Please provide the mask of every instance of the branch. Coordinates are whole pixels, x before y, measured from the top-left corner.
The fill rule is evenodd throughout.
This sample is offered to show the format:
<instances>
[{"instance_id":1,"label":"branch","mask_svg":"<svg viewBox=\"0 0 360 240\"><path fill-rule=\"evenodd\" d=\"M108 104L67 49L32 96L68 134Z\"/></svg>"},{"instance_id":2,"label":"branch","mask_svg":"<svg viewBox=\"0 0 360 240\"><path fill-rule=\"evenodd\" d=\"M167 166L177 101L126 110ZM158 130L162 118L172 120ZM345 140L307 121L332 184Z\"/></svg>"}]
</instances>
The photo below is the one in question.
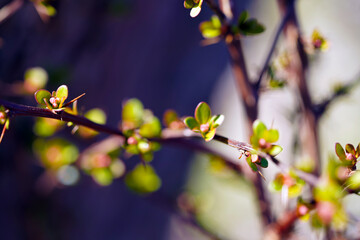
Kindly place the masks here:
<instances>
[{"instance_id":1,"label":"branch","mask_svg":"<svg viewBox=\"0 0 360 240\"><path fill-rule=\"evenodd\" d=\"M320 174L321 166L318 137L318 121L313 110L313 105L309 91L305 75L308 63L307 55L305 53L303 44L301 40L299 26L295 9L295 0L278 0L280 9L283 13L283 15L290 14L289 19L284 28L284 33L291 59L290 63L290 67L292 75L292 79L298 91L302 109L302 128L301 133L303 133L302 142L303 146L315 164L314 172L318 177Z\"/></svg>"},{"instance_id":2,"label":"branch","mask_svg":"<svg viewBox=\"0 0 360 240\"><path fill-rule=\"evenodd\" d=\"M359 84L360 84L360 76L358 75L355 79L346 84L342 86L337 90L335 92L333 95L326 99L322 102L313 106L314 111L318 119L325 113L329 106L339 98L346 95L347 94L352 90Z\"/></svg>"},{"instance_id":3,"label":"branch","mask_svg":"<svg viewBox=\"0 0 360 240\"><path fill-rule=\"evenodd\" d=\"M222 23L227 25L227 19L225 15L217 4L212 0L204 0L212 11L217 15Z\"/></svg>"},{"instance_id":4,"label":"branch","mask_svg":"<svg viewBox=\"0 0 360 240\"><path fill-rule=\"evenodd\" d=\"M106 125L98 124L87 119L83 117L70 114L63 111L55 113L47 109L29 106L22 105L13 103L0 99L0 105L2 105L9 110L9 117L18 116L28 116L39 117L50 118L73 123L76 125L84 126L90 128L99 132L121 136L123 136L122 132L118 129L112 128Z\"/></svg>"},{"instance_id":5,"label":"branch","mask_svg":"<svg viewBox=\"0 0 360 240\"><path fill-rule=\"evenodd\" d=\"M22 105L13 103L0 99L0 104L9 110L9 116L28 116L50 118L74 123L75 124L87 127L100 132L118 136L106 139L89 147L88 149L84 151L82 155L90 153L103 148L105 144L108 147L121 146L124 141L124 136L120 130L109 127L110 126L95 123L83 117L70 114L63 111L56 114L46 109ZM176 131L165 129L161 138L154 138L149 140L165 144L174 144L189 149L218 156L226 162L227 166L235 170L239 174L242 172L241 167L237 162L203 145L189 140L196 138L201 138L201 134L194 133L190 130ZM274 157L262 152L253 149L252 146L246 143L237 141L217 134L213 140L237 149L240 151L254 153L274 163L283 171L288 171L291 167L281 162ZM316 177L310 174L301 171L297 171L299 177L301 177L311 185L315 185L317 181Z\"/></svg>"},{"instance_id":6,"label":"branch","mask_svg":"<svg viewBox=\"0 0 360 240\"><path fill-rule=\"evenodd\" d=\"M261 71L257 80L254 85L255 89L259 89L260 87L263 76L268 69L270 60L273 54L278 41L281 34L284 28L290 17L290 10L287 10L280 23L276 32L271 46L267 56L264 63Z\"/></svg>"}]
</instances>

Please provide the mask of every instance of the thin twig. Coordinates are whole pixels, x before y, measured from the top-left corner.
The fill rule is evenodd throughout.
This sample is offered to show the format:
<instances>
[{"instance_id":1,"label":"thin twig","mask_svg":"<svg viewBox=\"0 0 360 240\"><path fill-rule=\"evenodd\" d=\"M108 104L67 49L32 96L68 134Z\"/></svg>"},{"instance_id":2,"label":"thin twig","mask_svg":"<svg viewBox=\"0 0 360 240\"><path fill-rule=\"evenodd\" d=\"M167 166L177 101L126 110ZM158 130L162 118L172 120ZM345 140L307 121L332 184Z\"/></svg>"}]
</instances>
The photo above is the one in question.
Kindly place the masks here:
<instances>
[{"instance_id":1,"label":"thin twig","mask_svg":"<svg viewBox=\"0 0 360 240\"><path fill-rule=\"evenodd\" d=\"M257 80L254 85L256 89L259 89L260 87L263 76L268 69L270 60L275 50L277 43L282 32L284 27L289 19L290 15L290 11L288 10L282 18L281 22L278 27L276 31L275 36L272 42L272 44L266 58L261 71Z\"/></svg>"},{"instance_id":2,"label":"thin twig","mask_svg":"<svg viewBox=\"0 0 360 240\"><path fill-rule=\"evenodd\" d=\"M358 76L348 83L343 86L338 90L331 96L321 102L322 103L316 104L313 107L313 108L317 118L319 118L325 113L329 106L339 98L349 93L349 91L353 90L356 86L360 84L360 74L358 74Z\"/></svg>"}]
</instances>

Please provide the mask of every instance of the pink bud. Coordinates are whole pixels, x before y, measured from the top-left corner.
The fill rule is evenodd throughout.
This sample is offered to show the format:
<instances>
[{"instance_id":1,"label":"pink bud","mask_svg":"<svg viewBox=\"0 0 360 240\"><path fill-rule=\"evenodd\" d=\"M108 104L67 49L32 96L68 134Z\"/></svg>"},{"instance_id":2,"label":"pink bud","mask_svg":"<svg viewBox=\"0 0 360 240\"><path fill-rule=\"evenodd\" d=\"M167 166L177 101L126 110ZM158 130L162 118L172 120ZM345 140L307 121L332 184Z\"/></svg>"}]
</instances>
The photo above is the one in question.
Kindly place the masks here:
<instances>
[{"instance_id":1,"label":"pink bud","mask_svg":"<svg viewBox=\"0 0 360 240\"><path fill-rule=\"evenodd\" d=\"M320 48L322 44L322 40L321 39L317 39L313 41L313 44L315 48Z\"/></svg>"},{"instance_id":2,"label":"pink bud","mask_svg":"<svg viewBox=\"0 0 360 240\"><path fill-rule=\"evenodd\" d=\"M209 123L205 123L207 124L201 124L200 126L200 130L201 132L205 132L209 131Z\"/></svg>"},{"instance_id":3,"label":"pink bud","mask_svg":"<svg viewBox=\"0 0 360 240\"><path fill-rule=\"evenodd\" d=\"M298 215L303 216L308 213L309 210L307 206L303 205L299 205L297 209L297 211Z\"/></svg>"},{"instance_id":4,"label":"pink bud","mask_svg":"<svg viewBox=\"0 0 360 240\"><path fill-rule=\"evenodd\" d=\"M131 145L137 144L137 140L133 137L129 137L127 140L127 142L130 146Z\"/></svg>"},{"instance_id":5,"label":"pink bud","mask_svg":"<svg viewBox=\"0 0 360 240\"><path fill-rule=\"evenodd\" d=\"M5 119L6 118L6 114L4 112L0 111L0 119Z\"/></svg>"},{"instance_id":6,"label":"pink bud","mask_svg":"<svg viewBox=\"0 0 360 240\"><path fill-rule=\"evenodd\" d=\"M261 161L260 160L260 159L258 155L254 154L252 155L251 156L251 160L253 163Z\"/></svg>"},{"instance_id":7,"label":"pink bud","mask_svg":"<svg viewBox=\"0 0 360 240\"><path fill-rule=\"evenodd\" d=\"M351 160L356 160L355 156L350 153L346 153L346 160L353 161Z\"/></svg>"},{"instance_id":8,"label":"pink bud","mask_svg":"<svg viewBox=\"0 0 360 240\"><path fill-rule=\"evenodd\" d=\"M323 202L319 202L316 207L318 215L323 222L323 223L328 224L330 223L336 210L334 204L330 202L326 201L321 201Z\"/></svg>"},{"instance_id":9,"label":"pink bud","mask_svg":"<svg viewBox=\"0 0 360 240\"><path fill-rule=\"evenodd\" d=\"M58 106L57 102L57 98L53 97L51 97L49 101L50 101L50 102L53 106L54 107L56 108Z\"/></svg>"}]
</instances>

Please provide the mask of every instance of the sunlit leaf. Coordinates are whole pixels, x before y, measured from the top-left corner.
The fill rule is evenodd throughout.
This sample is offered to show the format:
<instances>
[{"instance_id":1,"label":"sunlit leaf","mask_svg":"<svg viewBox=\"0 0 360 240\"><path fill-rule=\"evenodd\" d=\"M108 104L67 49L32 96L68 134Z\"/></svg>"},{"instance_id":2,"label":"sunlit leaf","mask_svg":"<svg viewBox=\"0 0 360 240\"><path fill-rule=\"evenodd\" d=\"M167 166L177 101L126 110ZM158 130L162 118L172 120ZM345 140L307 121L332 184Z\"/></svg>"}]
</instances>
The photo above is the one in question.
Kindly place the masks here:
<instances>
[{"instance_id":1,"label":"sunlit leaf","mask_svg":"<svg viewBox=\"0 0 360 240\"><path fill-rule=\"evenodd\" d=\"M255 172L259 171L258 170L258 169L255 163L252 162L251 157L252 156L250 156L246 158L246 160L251 169Z\"/></svg>"},{"instance_id":2,"label":"sunlit leaf","mask_svg":"<svg viewBox=\"0 0 360 240\"><path fill-rule=\"evenodd\" d=\"M354 173L347 179L346 184L350 189L355 190L359 190L360 188L360 172L358 171L357 171Z\"/></svg>"},{"instance_id":3,"label":"sunlit leaf","mask_svg":"<svg viewBox=\"0 0 360 240\"><path fill-rule=\"evenodd\" d=\"M49 100L51 97L51 93L49 91L42 89L37 91L36 91L34 95L35 95L35 98L37 102L41 105L46 106L46 102L44 102L44 99L49 102Z\"/></svg>"},{"instance_id":4,"label":"sunlit leaf","mask_svg":"<svg viewBox=\"0 0 360 240\"><path fill-rule=\"evenodd\" d=\"M199 124L195 119L196 118L190 117L188 117L184 119L184 122L187 127L192 130L199 130L200 125Z\"/></svg>"},{"instance_id":5,"label":"sunlit leaf","mask_svg":"<svg viewBox=\"0 0 360 240\"><path fill-rule=\"evenodd\" d=\"M47 83L48 79L48 75L46 71L42 68L40 67L36 67L28 69L27 69L24 76L25 77L24 86L27 92L32 93L38 89L45 87L45 86Z\"/></svg>"},{"instance_id":6,"label":"sunlit leaf","mask_svg":"<svg viewBox=\"0 0 360 240\"><path fill-rule=\"evenodd\" d=\"M213 129L211 130L206 133L205 132L204 138L206 142L207 142L211 141L214 137L216 132L216 129Z\"/></svg>"},{"instance_id":7,"label":"sunlit leaf","mask_svg":"<svg viewBox=\"0 0 360 240\"><path fill-rule=\"evenodd\" d=\"M187 9L189 9L193 8L195 4L193 0L185 0L184 3L184 7Z\"/></svg>"},{"instance_id":8,"label":"sunlit leaf","mask_svg":"<svg viewBox=\"0 0 360 240\"><path fill-rule=\"evenodd\" d=\"M62 106L62 105L67 98L68 96L68 89L66 85L62 85L60 86L59 86L56 92L56 98L57 96L60 100L60 103L59 108L63 107Z\"/></svg>"},{"instance_id":9,"label":"sunlit leaf","mask_svg":"<svg viewBox=\"0 0 360 240\"><path fill-rule=\"evenodd\" d=\"M258 138L262 138L264 133L267 129L266 125L261 121L259 120L255 120L253 124L253 129L254 135Z\"/></svg>"},{"instance_id":10,"label":"sunlit leaf","mask_svg":"<svg viewBox=\"0 0 360 240\"><path fill-rule=\"evenodd\" d=\"M355 156L356 152L355 154L355 149L353 145L351 144L346 144L345 148L347 152Z\"/></svg>"},{"instance_id":11,"label":"sunlit leaf","mask_svg":"<svg viewBox=\"0 0 360 240\"><path fill-rule=\"evenodd\" d=\"M113 180L113 178L112 174L110 170L106 168L98 168L91 171L91 174L93 178L99 185L106 186L111 184Z\"/></svg>"},{"instance_id":12,"label":"sunlit leaf","mask_svg":"<svg viewBox=\"0 0 360 240\"><path fill-rule=\"evenodd\" d=\"M212 117L210 121L211 124L212 122L212 127L215 128L216 128L222 124L225 118L224 115L216 115Z\"/></svg>"},{"instance_id":13,"label":"sunlit leaf","mask_svg":"<svg viewBox=\"0 0 360 240\"><path fill-rule=\"evenodd\" d=\"M200 125L203 124L207 123L211 117L211 110L208 104L204 102L200 102L197 106L195 110L195 118Z\"/></svg>"},{"instance_id":14,"label":"sunlit leaf","mask_svg":"<svg viewBox=\"0 0 360 240\"><path fill-rule=\"evenodd\" d=\"M123 106L122 115L122 119L124 124L128 124L130 126L126 126L126 128L136 128L140 126L142 124L144 112L144 108L143 105L140 100L139 100L135 98L127 100Z\"/></svg>"},{"instance_id":15,"label":"sunlit leaf","mask_svg":"<svg viewBox=\"0 0 360 240\"><path fill-rule=\"evenodd\" d=\"M220 19L216 16L212 16L211 21L206 21L201 23L199 27L202 34L204 38L214 38L219 36L220 34L221 36L221 24Z\"/></svg>"},{"instance_id":16,"label":"sunlit leaf","mask_svg":"<svg viewBox=\"0 0 360 240\"><path fill-rule=\"evenodd\" d=\"M161 134L161 124L158 118L153 116L150 120L145 123L140 127L139 134L143 137L148 138L159 137Z\"/></svg>"},{"instance_id":17,"label":"sunlit leaf","mask_svg":"<svg viewBox=\"0 0 360 240\"><path fill-rule=\"evenodd\" d=\"M153 168L149 165L144 166L143 164L138 164L131 172L126 175L125 180L126 185L132 190L136 192L141 194L145 194L153 192L159 189L161 185L161 181L160 179Z\"/></svg>"},{"instance_id":18,"label":"sunlit leaf","mask_svg":"<svg viewBox=\"0 0 360 240\"><path fill-rule=\"evenodd\" d=\"M344 150L342 146L338 143L336 143L335 148L336 153L340 160L345 161L346 159L345 151Z\"/></svg>"},{"instance_id":19,"label":"sunlit leaf","mask_svg":"<svg viewBox=\"0 0 360 240\"><path fill-rule=\"evenodd\" d=\"M270 129L266 131L265 130L263 137L266 141L266 142L270 143L274 143L274 142L278 141L279 137L279 133L278 130L274 129Z\"/></svg>"},{"instance_id":20,"label":"sunlit leaf","mask_svg":"<svg viewBox=\"0 0 360 240\"><path fill-rule=\"evenodd\" d=\"M277 145L273 145L269 151L268 152L269 155L274 156L278 155L283 149L281 146Z\"/></svg>"}]
</instances>

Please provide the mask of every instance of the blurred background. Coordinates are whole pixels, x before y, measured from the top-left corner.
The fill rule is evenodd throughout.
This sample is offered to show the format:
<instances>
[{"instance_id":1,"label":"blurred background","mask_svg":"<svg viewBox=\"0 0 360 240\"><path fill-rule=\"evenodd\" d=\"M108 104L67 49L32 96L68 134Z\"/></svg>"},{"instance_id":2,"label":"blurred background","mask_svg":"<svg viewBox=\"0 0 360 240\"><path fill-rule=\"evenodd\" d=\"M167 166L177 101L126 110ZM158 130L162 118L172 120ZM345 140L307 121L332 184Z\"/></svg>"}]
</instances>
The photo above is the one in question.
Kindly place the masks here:
<instances>
[{"instance_id":1,"label":"blurred background","mask_svg":"<svg viewBox=\"0 0 360 240\"><path fill-rule=\"evenodd\" d=\"M61 84L68 85L70 99L86 92L85 96L79 101L79 109L83 112L93 108L101 108L107 114L107 124L116 127L121 119L121 107L124 100L135 97L139 99L160 118L168 107L174 109L182 116L191 115L199 101L208 101L214 112L224 114L226 118L218 133L242 141L248 141L243 118L244 114L235 87L226 46L222 43L204 47L200 46L202 38L198 28L200 22L208 19L212 14L206 6L197 18L192 19L181 1L100 0L55 0L49 2L56 12L55 16L46 17L32 1L19 1L19 9L0 23L0 97L7 100L28 105L37 105L32 94L18 94L16 86L24 81L24 74L31 67L41 67L47 71L49 81L45 89L54 90ZM35 119L30 117L17 117L11 121L11 126L0 146L0 239L208 239L204 235L185 224L161 202L137 195L127 189L122 179L114 180L111 185L104 187L94 182L92 178L82 173L77 183L73 186L44 187L44 169L33 149L37 138L33 131ZM174 205L182 192L187 191L194 195L201 203L197 218L200 223L223 239L262 239L262 231L252 187L243 179L230 173L214 173L206 156L172 146L164 146L155 155L152 164L162 181L158 194ZM355 0L342 1L330 0L299 0L297 6L304 38L309 38L314 29L318 29L330 42L329 49L311 59L308 80L314 100L319 101L330 95L335 84L348 82L358 77L360 49L358 38L360 34L360 2ZM360 132L358 106L360 99L359 90L355 89L349 96L342 98L334 104L321 121L320 130L321 151L324 163L333 150L335 142L358 144ZM297 131L296 125L291 117L297 110L297 99L293 91L286 88L264 93L261 99L260 117L268 126L272 125L280 131L279 143L285 150L278 156L281 161L292 161L298 157L293 154ZM255 79L262 66L280 20L280 14L275 0L260 1L235 1L238 12L246 9L266 27L265 33L244 39L244 51L250 76ZM69 128L64 128L56 135L74 143L81 151L91 144L108 136L101 134L90 140L71 135ZM212 146L231 158L238 159L238 151L211 142ZM356 198L350 196L347 200L353 212L360 215L360 208L355 206ZM272 165L265 172L267 186L277 169ZM272 206L277 214L282 212L278 196L274 196ZM124 159L126 167L131 169L139 162L139 158ZM308 232L306 223L297 225L298 231ZM12 2L0 0L0 8ZM276 53L282 52L280 40Z\"/></svg>"}]
</instances>

